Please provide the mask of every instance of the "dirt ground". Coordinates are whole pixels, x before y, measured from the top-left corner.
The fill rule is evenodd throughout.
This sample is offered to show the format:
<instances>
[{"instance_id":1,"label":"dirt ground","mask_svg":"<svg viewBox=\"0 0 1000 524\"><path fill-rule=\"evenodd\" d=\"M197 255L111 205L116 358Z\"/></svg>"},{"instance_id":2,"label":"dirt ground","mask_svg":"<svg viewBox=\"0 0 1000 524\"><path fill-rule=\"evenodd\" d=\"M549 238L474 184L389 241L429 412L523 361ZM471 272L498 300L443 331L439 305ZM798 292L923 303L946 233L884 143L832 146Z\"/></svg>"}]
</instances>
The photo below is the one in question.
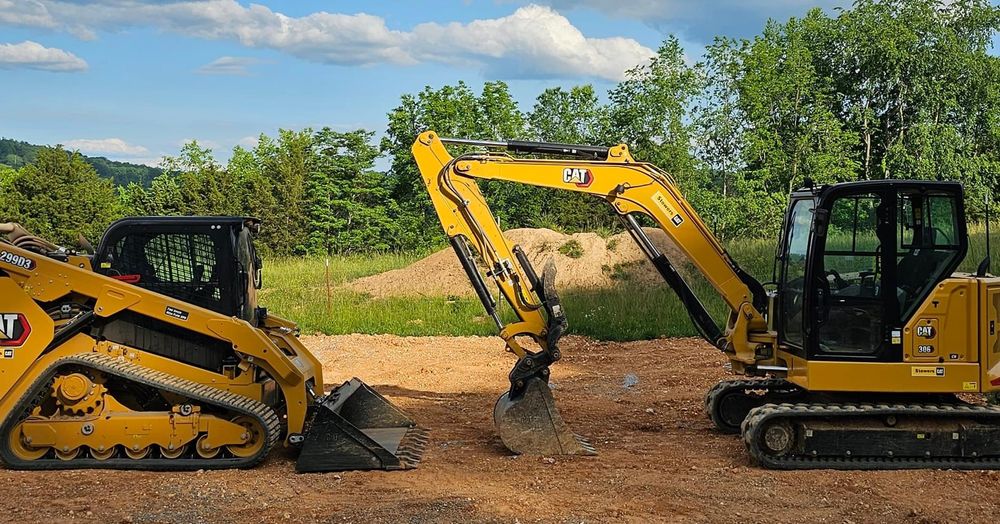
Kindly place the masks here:
<instances>
[{"instance_id":1,"label":"dirt ground","mask_svg":"<svg viewBox=\"0 0 1000 524\"><path fill-rule=\"evenodd\" d=\"M845 522L981 522L1000 515L1000 473L939 471L891 472L776 472L753 467L738 439L713 432L701 409L702 393L725 374L719 354L698 341L677 339L629 343L599 343L576 337L564 340L564 360L553 367L554 392L564 417L575 431L589 437L601 453L595 457L510 456L492 430L491 415L494 399L505 389L505 377L512 360L496 338L353 336L305 337L306 344L320 355L331 383L359 375L433 431L421 467L411 471L296 475L289 454L277 451L262 465L250 471L171 473L97 471L23 472L0 470L0 520L30 522L396 522Z\"/></svg>"}]
</instances>

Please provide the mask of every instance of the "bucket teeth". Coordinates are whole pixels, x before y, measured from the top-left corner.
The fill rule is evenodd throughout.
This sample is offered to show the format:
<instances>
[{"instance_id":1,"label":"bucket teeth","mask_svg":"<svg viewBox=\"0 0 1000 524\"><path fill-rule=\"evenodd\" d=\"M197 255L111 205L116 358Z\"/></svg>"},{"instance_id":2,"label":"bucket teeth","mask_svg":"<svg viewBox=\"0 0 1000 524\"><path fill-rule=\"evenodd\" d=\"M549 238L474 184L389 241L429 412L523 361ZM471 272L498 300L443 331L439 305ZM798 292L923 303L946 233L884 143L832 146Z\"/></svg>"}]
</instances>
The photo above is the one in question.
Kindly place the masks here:
<instances>
[{"instance_id":1,"label":"bucket teeth","mask_svg":"<svg viewBox=\"0 0 1000 524\"><path fill-rule=\"evenodd\" d=\"M422 457L429 439L429 430L419 427L413 427L407 432L396 451L396 455L400 460L402 469L411 469L417 467Z\"/></svg>"}]
</instances>

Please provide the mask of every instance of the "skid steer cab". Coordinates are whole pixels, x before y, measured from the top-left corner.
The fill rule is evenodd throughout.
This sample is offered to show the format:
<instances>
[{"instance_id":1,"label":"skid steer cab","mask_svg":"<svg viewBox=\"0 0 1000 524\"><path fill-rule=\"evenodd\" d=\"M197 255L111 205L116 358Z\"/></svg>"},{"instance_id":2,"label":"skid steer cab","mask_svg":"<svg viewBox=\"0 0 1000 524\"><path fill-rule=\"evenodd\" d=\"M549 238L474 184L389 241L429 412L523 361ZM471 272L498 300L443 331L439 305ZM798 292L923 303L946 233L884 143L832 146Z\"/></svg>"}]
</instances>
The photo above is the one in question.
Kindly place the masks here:
<instances>
[{"instance_id":1,"label":"skid steer cab","mask_svg":"<svg viewBox=\"0 0 1000 524\"><path fill-rule=\"evenodd\" d=\"M0 378L0 458L8 466L21 469L103 468L173 470L250 467L260 462L277 443L300 449L296 470L305 472L359 469L408 469L418 464L428 433L359 378L352 379L326 393L321 363L299 340L297 325L271 314L256 302L262 283L262 262L253 244L261 221L245 217L145 217L124 219L111 225L93 255L52 244L13 224L0 224L0 296L11 297L0 308L21 322L17 337L0 337L5 349Z\"/></svg>"}]
</instances>

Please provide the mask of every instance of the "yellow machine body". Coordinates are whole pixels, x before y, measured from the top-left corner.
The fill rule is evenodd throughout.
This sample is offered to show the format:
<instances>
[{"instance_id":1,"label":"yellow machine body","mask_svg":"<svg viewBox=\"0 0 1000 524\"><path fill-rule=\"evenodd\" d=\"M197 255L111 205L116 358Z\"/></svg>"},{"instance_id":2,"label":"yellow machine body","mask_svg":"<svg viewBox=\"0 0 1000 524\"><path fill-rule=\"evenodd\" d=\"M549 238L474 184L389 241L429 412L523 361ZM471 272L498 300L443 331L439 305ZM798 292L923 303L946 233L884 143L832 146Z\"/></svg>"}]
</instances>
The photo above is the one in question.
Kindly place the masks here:
<instances>
[{"instance_id":1,"label":"yellow machine body","mask_svg":"<svg viewBox=\"0 0 1000 524\"><path fill-rule=\"evenodd\" d=\"M857 182L815 187L810 183L792 194L784 229L780 234L775 289L770 292L731 258L667 173L648 163L635 161L625 145L606 147L521 141L497 142L441 137L430 130L419 135L411 149L441 223L488 312L492 315L509 350L519 358L511 373L511 389L499 402L494 418L504 442L514 451L538 450L537 442L561 441L567 431L557 415L552 428L538 413L558 413L549 395L541 402L525 384L548 379L548 365L558 360L557 335L565 330L565 318L547 278L539 278L518 247L508 245L476 181L496 180L589 194L607 202L688 311L695 326L707 341L725 352L734 373L749 378L722 381L706 395L706 412L721 431L742 434L752 457L766 467L797 469L819 467L843 468L996 467L1000 462L1000 409L967 404L953 394L993 392L1000 387L1000 345L996 326L1000 312L1000 279L990 276L986 260L975 275L952 273L968 250L961 186L955 183L899 180ZM673 265L689 263L703 275L730 309L724 329L720 329ZM652 244L633 215L650 218L684 254L684 260L671 261ZM477 255L518 319L506 325L500 321L475 261ZM511 424L517 436L537 434L549 437L508 442ZM530 337L541 350L527 351L517 338ZM446 145L465 147L468 152L453 157ZM506 411L518 414L511 421L497 415ZM524 154L518 158L497 149Z\"/></svg>"},{"instance_id":2,"label":"yellow machine body","mask_svg":"<svg viewBox=\"0 0 1000 524\"><path fill-rule=\"evenodd\" d=\"M424 433L395 408L355 378L326 396L321 362L299 341L295 324L259 309L252 322L141 287L138 274L119 278L92 271L91 256L70 255L12 225L0 227L11 238L0 243L0 457L9 466L28 469L87 467L158 469L186 469L248 467L258 463L277 442L313 451L299 470L396 469L415 466L420 454L410 443ZM182 235L190 226L219 231L214 219L199 219L191 226L180 219L158 219L152 223L166 233ZM207 344L229 355L217 366L199 364L205 357L196 353ZM396 439L391 452L381 448L375 434L388 428ZM130 235L149 241L143 225L122 224L123 238ZM132 335L126 338L106 329L110 322L121 322ZM329 428L322 434L311 430L318 415ZM411 451L410 462L398 459L396 449ZM163 349L167 335L176 342L170 351ZM218 221L243 229L240 220ZM380 424L368 424L367 418L379 419ZM217 260L216 273L226 260ZM227 285L214 279L212 286Z\"/></svg>"}]
</instances>

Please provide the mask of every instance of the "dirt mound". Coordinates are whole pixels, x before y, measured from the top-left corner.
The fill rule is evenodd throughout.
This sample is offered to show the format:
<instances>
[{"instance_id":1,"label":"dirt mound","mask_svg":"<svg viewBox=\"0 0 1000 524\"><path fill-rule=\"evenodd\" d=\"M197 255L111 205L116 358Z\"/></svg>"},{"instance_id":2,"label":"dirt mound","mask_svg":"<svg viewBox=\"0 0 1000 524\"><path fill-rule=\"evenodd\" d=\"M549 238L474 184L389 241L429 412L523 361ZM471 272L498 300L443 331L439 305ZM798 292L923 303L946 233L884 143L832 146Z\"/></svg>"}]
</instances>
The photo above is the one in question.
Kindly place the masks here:
<instances>
[{"instance_id":1,"label":"dirt mound","mask_svg":"<svg viewBox=\"0 0 1000 524\"><path fill-rule=\"evenodd\" d=\"M511 247L520 245L539 274L547 261L552 258L558 270L556 284L558 290L578 288L590 289L611 287L625 282L644 284L662 283L662 279L631 237L625 232L605 238L595 233L564 234L548 229L512 229L504 233ZM474 292L452 248L447 248L403 268L355 280L346 284L348 288L377 297L408 295L431 296L474 296ZM645 231L655 245L672 260L684 260L683 255L662 230L646 227Z\"/></svg>"}]
</instances>

